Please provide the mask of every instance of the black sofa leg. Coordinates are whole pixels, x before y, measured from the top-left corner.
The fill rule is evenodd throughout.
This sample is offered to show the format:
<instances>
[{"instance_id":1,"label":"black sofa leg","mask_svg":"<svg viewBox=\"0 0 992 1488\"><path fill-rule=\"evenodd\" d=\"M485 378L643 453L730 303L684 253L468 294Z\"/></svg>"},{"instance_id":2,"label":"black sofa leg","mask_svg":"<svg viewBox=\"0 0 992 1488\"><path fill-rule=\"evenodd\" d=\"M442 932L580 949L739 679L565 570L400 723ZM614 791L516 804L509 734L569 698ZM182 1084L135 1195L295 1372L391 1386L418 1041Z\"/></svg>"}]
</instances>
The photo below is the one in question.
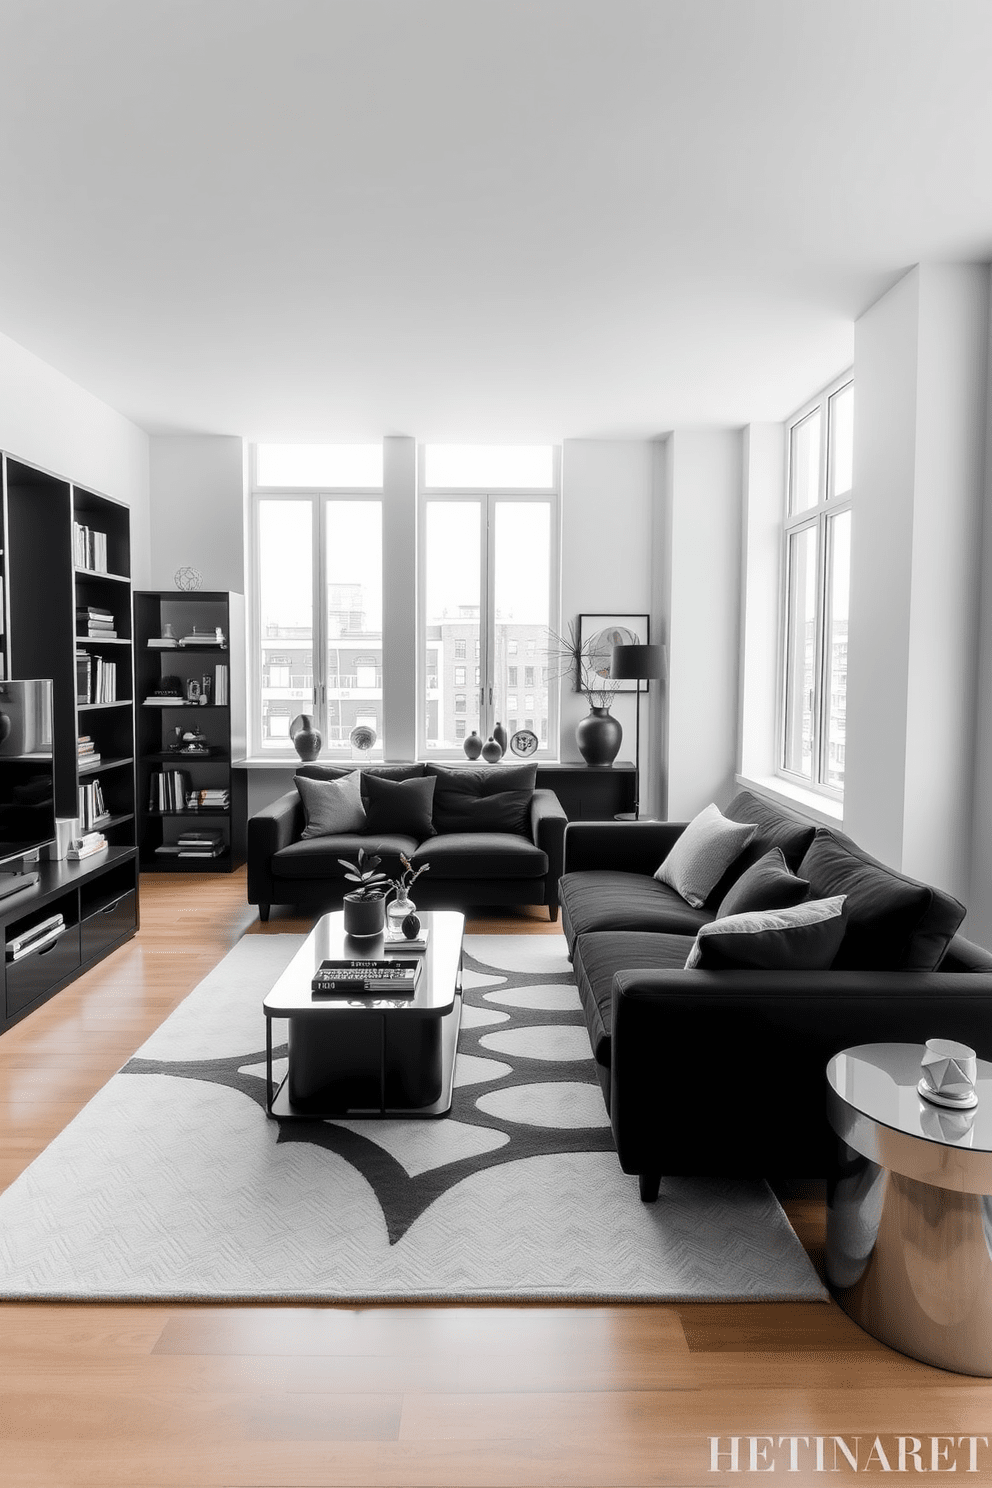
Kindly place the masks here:
<instances>
[{"instance_id":1,"label":"black sofa leg","mask_svg":"<svg viewBox=\"0 0 992 1488\"><path fill-rule=\"evenodd\" d=\"M258 905L259 917L260 921L265 922L269 921L270 905L266 903L261 903Z\"/></svg>"},{"instance_id":2,"label":"black sofa leg","mask_svg":"<svg viewBox=\"0 0 992 1488\"><path fill-rule=\"evenodd\" d=\"M638 1177L640 1199L646 1203L652 1203L657 1200L660 1188L661 1175L653 1173L640 1173Z\"/></svg>"},{"instance_id":3,"label":"black sofa leg","mask_svg":"<svg viewBox=\"0 0 992 1488\"><path fill-rule=\"evenodd\" d=\"M548 905L549 918L549 922L554 923L558 922L559 912L559 907L556 905Z\"/></svg>"}]
</instances>

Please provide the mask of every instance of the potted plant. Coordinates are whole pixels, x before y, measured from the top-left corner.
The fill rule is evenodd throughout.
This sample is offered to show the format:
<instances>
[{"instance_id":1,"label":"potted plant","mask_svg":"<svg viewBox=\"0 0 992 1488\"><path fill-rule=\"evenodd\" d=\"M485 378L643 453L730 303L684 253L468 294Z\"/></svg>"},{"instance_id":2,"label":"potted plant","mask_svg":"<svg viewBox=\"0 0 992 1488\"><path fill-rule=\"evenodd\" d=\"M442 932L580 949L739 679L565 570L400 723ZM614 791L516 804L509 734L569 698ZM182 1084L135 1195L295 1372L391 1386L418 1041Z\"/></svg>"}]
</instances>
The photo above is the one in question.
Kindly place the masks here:
<instances>
[{"instance_id":1,"label":"potted plant","mask_svg":"<svg viewBox=\"0 0 992 1488\"><path fill-rule=\"evenodd\" d=\"M601 645L602 635L593 636L580 645L578 625L573 621L563 636L549 628L546 654L549 664L549 675L572 681L576 690L588 698L590 712L576 726L576 740L579 750L588 765L610 765L616 757L622 741L622 727L610 712L613 697L620 683L611 677L605 653Z\"/></svg>"},{"instance_id":2,"label":"potted plant","mask_svg":"<svg viewBox=\"0 0 992 1488\"><path fill-rule=\"evenodd\" d=\"M382 934L385 922L385 903L390 882L387 875L378 871L382 859L361 849L356 864L339 858L339 863L348 870L345 875L346 880L357 884L358 888L346 893L343 898L344 926L346 934L355 937L370 937Z\"/></svg>"}]
</instances>

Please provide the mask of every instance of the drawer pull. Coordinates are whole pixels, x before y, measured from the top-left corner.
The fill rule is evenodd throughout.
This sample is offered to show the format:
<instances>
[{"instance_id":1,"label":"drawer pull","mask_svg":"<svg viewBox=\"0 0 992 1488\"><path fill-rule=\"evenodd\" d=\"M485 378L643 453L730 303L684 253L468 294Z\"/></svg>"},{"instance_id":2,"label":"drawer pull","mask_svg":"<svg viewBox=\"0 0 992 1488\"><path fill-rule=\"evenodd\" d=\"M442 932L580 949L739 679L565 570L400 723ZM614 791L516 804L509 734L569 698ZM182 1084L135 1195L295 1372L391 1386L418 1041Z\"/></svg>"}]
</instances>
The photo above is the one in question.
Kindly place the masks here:
<instances>
[{"instance_id":1,"label":"drawer pull","mask_svg":"<svg viewBox=\"0 0 992 1488\"><path fill-rule=\"evenodd\" d=\"M122 895L116 900L109 904L98 912L102 914L110 914L117 910L125 896Z\"/></svg>"}]
</instances>

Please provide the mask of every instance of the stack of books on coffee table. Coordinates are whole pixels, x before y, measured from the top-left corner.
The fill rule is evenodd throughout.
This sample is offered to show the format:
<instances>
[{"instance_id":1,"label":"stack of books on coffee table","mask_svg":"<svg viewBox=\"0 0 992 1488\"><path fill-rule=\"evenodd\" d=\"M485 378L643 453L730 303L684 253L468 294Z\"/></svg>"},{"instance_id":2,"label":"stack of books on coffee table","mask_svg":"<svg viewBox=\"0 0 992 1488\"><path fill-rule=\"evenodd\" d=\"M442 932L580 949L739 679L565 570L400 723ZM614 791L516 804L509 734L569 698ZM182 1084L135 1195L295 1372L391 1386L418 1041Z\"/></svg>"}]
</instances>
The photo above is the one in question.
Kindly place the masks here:
<instances>
[{"instance_id":1,"label":"stack of books on coffee table","mask_svg":"<svg viewBox=\"0 0 992 1488\"><path fill-rule=\"evenodd\" d=\"M412 998L415 994L422 964L420 960L391 958L374 960L352 959L323 960L314 975L311 985L314 997L348 998L359 997L388 998Z\"/></svg>"}]
</instances>

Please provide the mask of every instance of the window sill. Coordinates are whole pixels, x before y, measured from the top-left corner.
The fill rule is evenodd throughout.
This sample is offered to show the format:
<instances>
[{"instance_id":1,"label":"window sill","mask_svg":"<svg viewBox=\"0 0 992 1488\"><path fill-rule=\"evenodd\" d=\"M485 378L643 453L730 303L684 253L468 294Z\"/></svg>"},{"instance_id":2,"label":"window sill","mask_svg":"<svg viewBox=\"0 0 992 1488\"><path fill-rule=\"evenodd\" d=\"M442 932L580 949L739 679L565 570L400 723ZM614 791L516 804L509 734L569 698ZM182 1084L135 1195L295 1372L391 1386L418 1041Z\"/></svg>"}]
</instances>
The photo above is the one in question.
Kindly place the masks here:
<instances>
[{"instance_id":1,"label":"window sill","mask_svg":"<svg viewBox=\"0 0 992 1488\"><path fill-rule=\"evenodd\" d=\"M735 778L739 785L767 798L777 804L784 805L822 826L842 826L844 814L842 802L793 784L780 777L751 778L738 774Z\"/></svg>"}]
</instances>

